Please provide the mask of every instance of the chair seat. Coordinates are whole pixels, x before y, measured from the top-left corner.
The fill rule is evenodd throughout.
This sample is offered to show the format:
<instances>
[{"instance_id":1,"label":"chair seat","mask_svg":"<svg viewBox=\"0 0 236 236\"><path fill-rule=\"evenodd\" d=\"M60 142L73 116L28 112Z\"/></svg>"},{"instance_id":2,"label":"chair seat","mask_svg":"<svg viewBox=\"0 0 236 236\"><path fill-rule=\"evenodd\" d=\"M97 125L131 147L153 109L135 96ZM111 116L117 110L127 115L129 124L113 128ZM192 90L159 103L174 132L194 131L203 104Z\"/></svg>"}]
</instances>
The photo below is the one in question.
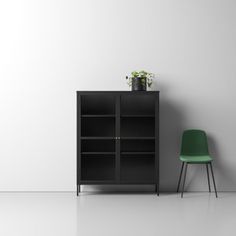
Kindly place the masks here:
<instances>
[{"instance_id":1,"label":"chair seat","mask_svg":"<svg viewBox=\"0 0 236 236\"><path fill-rule=\"evenodd\" d=\"M180 160L184 162L195 163L200 163L211 162L213 159L212 160L211 156L207 155L196 155L192 156L188 155L181 155L180 158Z\"/></svg>"}]
</instances>

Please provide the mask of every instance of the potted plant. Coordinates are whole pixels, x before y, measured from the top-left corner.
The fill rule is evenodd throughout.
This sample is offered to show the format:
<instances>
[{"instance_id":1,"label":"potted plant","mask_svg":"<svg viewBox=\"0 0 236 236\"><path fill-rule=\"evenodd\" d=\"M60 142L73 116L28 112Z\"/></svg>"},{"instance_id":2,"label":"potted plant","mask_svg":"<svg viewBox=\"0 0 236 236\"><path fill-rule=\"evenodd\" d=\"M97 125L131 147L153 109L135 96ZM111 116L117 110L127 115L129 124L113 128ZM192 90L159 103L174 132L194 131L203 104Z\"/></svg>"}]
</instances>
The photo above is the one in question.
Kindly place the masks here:
<instances>
[{"instance_id":1,"label":"potted plant","mask_svg":"<svg viewBox=\"0 0 236 236\"><path fill-rule=\"evenodd\" d=\"M128 85L132 88L132 91L146 91L147 87L151 87L153 81L154 75L155 74L147 72L143 70L141 71L133 71L131 74L131 76L126 76L127 81Z\"/></svg>"}]
</instances>

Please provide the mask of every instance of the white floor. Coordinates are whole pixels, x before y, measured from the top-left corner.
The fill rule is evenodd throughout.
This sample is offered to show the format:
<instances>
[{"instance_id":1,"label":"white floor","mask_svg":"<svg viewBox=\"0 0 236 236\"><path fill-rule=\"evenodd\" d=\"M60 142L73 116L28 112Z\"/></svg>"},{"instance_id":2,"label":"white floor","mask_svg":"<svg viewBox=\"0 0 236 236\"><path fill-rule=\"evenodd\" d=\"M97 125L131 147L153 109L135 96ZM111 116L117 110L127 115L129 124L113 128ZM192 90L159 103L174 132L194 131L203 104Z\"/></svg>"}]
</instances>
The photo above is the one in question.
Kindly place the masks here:
<instances>
[{"instance_id":1,"label":"white floor","mask_svg":"<svg viewBox=\"0 0 236 236\"><path fill-rule=\"evenodd\" d=\"M200 193L186 193L182 200L179 195L167 193L162 194L158 197L152 193L148 194L141 194L83 193L78 199L74 193L0 193L0 236L39 236L101 236L127 236L146 236L159 235L163 236L167 235L174 236L179 235L184 236L215 235L236 235L236 193L219 193L218 200L213 193L202 192Z\"/></svg>"}]
</instances>

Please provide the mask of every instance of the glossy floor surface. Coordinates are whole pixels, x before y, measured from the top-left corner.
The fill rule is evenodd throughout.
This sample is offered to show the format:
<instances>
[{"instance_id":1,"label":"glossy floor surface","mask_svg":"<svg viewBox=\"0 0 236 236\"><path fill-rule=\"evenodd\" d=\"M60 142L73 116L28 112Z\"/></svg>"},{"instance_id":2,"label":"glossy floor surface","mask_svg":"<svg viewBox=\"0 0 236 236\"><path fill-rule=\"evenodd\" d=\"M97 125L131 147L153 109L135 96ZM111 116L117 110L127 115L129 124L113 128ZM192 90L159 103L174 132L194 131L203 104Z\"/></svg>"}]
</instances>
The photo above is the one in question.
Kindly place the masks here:
<instances>
[{"instance_id":1,"label":"glossy floor surface","mask_svg":"<svg viewBox=\"0 0 236 236\"><path fill-rule=\"evenodd\" d=\"M236 217L236 193L219 193L219 197L217 200L213 193L202 192L200 193L186 193L182 200L178 194L163 193L158 197L152 193L148 194L106 193L82 193L80 197L76 197L74 193L0 193L0 235L9 236L76 236L125 236L140 236L175 235L187 236L212 235L216 236L221 235L235 235Z\"/></svg>"}]
</instances>

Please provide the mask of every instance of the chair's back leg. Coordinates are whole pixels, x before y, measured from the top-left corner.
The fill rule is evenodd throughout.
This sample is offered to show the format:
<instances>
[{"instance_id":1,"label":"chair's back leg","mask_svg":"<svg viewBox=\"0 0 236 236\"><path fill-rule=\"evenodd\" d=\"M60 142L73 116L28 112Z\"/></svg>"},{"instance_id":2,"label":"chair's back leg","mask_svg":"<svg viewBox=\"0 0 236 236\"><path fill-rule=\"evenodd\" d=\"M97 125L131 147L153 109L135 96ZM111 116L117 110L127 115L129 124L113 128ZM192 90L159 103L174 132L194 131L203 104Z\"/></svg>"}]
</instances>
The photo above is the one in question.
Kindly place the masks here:
<instances>
[{"instance_id":1,"label":"chair's back leg","mask_svg":"<svg viewBox=\"0 0 236 236\"><path fill-rule=\"evenodd\" d=\"M213 172L212 163L210 163L210 165L212 176L214 186L216 198L218 197L218 194L217 193L215 181Z\"/></svg>"}]
</instances>

